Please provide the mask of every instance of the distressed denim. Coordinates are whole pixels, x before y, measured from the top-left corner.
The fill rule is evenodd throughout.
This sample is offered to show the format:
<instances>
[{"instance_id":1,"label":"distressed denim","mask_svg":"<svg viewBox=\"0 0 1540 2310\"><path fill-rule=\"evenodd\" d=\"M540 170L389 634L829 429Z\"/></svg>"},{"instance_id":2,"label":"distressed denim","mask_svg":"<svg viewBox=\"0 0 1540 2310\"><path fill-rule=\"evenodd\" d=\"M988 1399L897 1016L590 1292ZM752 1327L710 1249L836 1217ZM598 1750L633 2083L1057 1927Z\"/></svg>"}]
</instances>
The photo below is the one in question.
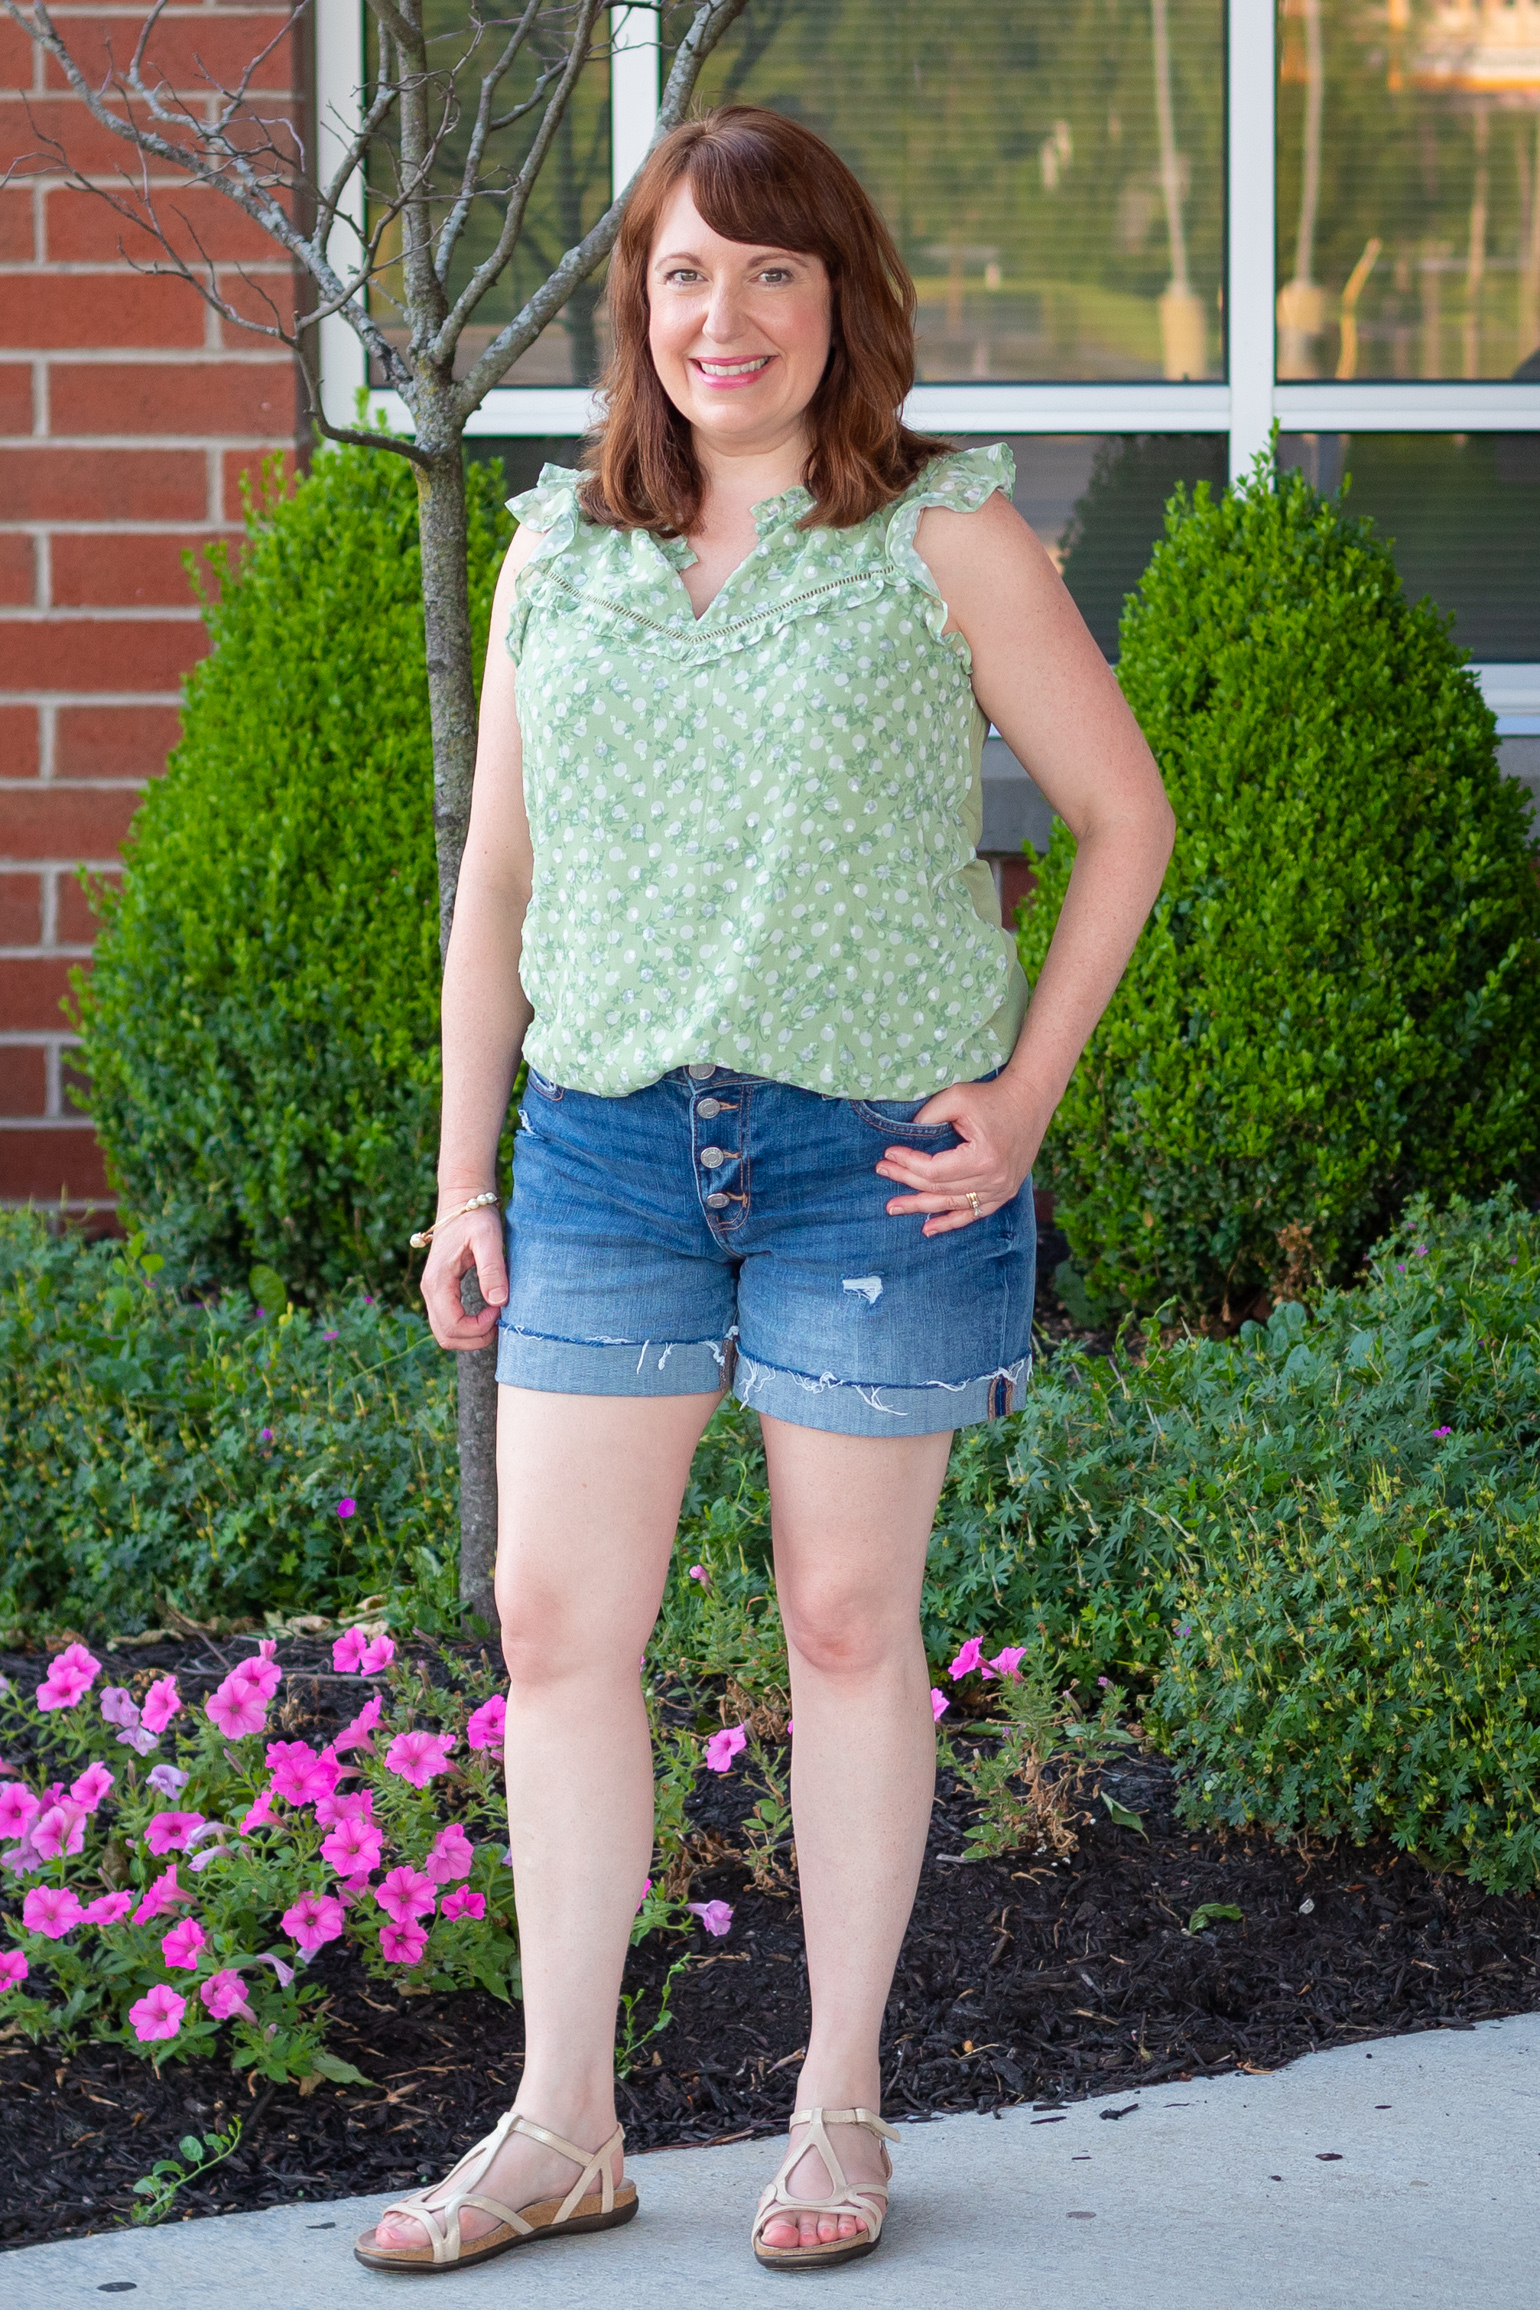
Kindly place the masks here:
<instances>
[{"instance_id":1,"label":"distressed denim","mask_svg":"<svg viewBox=\"0 0 1540 2310\"><path fill-rule=\"evenodd\" d=\"M645 1397L733 1391L747 1405L790 1423L851 1435L921 1434L1000 1417L1017 1403L1029 1368L1036 1248L1030 1180L1011 1203L965 1228L926 1238L921 1215L889 1216L884 1205L897 1190L874 1170L886 1146L906 1143L937 1152L958 1144L951 1127L913 1121L925 1100L871 1102L828 1096L717 1067L680 1068L631 1095L607 1098L557 1086L531 1071L520 1115L508 1225L510 1296L499 1323L498 1382L544 1392Z\"/></svg>"}]
</instances>

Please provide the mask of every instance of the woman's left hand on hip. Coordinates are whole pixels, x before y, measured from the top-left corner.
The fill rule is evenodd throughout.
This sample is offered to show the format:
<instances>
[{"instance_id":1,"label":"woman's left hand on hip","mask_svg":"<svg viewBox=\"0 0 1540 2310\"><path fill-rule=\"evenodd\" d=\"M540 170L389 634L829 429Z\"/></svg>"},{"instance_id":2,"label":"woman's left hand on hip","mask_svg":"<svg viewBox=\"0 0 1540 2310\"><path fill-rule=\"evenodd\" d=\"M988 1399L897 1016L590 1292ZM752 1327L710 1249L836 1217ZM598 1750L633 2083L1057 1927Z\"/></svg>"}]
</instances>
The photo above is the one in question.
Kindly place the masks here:
<instances>
[{"instance_id":1,"label":"woman's left hand on hip","mask_svg":"<svg viewBox=\"0 0 1540 2310\"><path fill-rule=\"evenodd\" d=\"M1019 1085L1008 1086L1004 1078L955 1085L934 1096L914 1119L918 1124L950 1123L962 1144L932 1155L910 1145L890 1145L875 1170L905 1191L886 1203L891 1215L926 1214L924 1235L953 1231L994 1212L1014 1198L1030 1174L1046 1124L1027 1109Z\"/></svg>"}]
</instances>

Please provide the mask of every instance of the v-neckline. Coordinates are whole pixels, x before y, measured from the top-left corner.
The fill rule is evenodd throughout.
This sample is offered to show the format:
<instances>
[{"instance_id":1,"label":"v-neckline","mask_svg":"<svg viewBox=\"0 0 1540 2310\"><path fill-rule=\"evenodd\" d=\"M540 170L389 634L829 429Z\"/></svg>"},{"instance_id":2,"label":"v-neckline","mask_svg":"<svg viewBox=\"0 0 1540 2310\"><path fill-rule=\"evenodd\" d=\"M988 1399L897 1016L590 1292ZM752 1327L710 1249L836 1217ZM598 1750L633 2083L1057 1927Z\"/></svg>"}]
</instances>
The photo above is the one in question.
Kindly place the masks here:
<instances>
[{"instance_id":1,"label":"v-neckline","mask_svg":"<svg viewBox=\"0 0 1540 2310\"><path fill-rule=\"evenodd\" d=\"M753 505L749 509L756 533L754 545L726 575L702 609L697 612L684 581L684 572L698 563L700 559L685 537L662 539L649 532L655 546L670 568L688 607L692 627L702 626L747 568L761 555L768 541L789 513L799 517L815 502L803 483L795 485Z\"/></svg>"}]
</instances>

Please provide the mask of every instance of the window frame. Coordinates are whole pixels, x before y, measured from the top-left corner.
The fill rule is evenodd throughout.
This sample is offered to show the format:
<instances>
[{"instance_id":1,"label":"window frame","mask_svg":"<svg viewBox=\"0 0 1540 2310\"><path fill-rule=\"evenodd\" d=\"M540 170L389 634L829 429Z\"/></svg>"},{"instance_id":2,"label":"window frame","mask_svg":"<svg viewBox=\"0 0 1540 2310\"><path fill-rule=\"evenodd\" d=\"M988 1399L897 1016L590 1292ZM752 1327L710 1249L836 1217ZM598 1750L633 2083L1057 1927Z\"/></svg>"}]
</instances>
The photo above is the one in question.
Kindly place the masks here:
<instances>
[{"instance_id":1,"label":"window frame","mask_svg":"<svg viewBox=\"0 0 1540 2310\"><path fill-rule=\"evenodd\" d=\"M1228 436L1229 475L1236 478L1267 445L1271 432L1451 432L1540 430L1540 382L1277 383L1275 375L1276 8L1273 0L1225 0L1227 113L1225 278L1227 377L1224 383L960 383L916 385L905 408L910 421L922 430L962 434L1221 432ZM620 191L644 156L655 128L659 97L660 35L657 6L619 5L610 8L613 186ZM316 50L317 114L322 165L357 120L364 62L363 6L319 9ZM594 420L594 398L586 387L502 386L492 389L467 425L477 437L580 436ZM362 347L347 324L334 316L321 324L319 353L324 411L332 423L351 423L366 373ZM1540 664L1504 663L1476 667L1505 736L1540 728ZM410 415L398 395L374 389L369 410L408 431ZM362 224L362 188L356 188L351 220Z\"/></svg>"}]
</instances>

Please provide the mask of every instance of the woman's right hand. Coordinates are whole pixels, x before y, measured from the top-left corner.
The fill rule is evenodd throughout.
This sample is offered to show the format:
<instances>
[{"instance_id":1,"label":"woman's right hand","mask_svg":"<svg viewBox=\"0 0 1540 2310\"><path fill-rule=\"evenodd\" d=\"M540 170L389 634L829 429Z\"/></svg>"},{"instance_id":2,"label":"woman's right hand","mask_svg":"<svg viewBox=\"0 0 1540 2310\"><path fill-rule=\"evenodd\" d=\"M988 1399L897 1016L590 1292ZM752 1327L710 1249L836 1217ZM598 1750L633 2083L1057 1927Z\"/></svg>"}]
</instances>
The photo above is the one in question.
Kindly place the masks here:
<instances>
[{"instance_id":1,"label":"woman's right hand","mask_svg":"<svg viewBox=\"0 0 1540 2310\"><path fill-rule=\"evenodd\" d=\"M490 1206L448 1221L435 1231L420 1286L434 1337L442 1349L465 1352L486 1347L508 1295L501 1215L495 1206ZM476 1315L467 1314L461 1300L461 1279L474 1271L486 1306ZM451 1198L447 1207L453 1211L460 1198Z\"/></svg>"}]
</instances>

